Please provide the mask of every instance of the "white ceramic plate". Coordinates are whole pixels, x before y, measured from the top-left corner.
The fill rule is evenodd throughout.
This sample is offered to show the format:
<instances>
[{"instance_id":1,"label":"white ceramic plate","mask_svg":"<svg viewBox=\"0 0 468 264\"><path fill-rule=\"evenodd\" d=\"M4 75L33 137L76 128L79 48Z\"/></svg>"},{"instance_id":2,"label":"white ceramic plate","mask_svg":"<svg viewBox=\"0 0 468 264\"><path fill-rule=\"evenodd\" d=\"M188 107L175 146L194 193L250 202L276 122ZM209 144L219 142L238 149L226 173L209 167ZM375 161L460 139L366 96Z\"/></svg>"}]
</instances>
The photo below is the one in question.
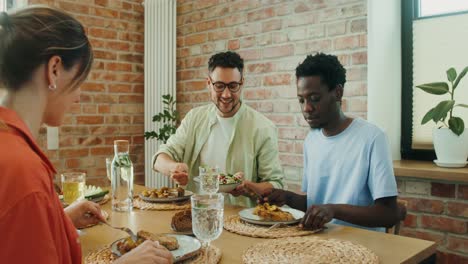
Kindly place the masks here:
<instances>
[{"instance_id":1,"label":"white ceramic plate","mask_svg":"<svg viewBox=\"0 0 468 264\"><path fill-rule=\"evenodd\" d=\"M196 238L184 235L170 234L165 234L168 236L176 237L177 240L180 247L176 250L170 251L174 257L174 262L179 262L190 258L194 256L198 253L201 248L201 243ZM122 238L115 241L111 244L111 249L112 253L118 256L122 256L121 255L117 248L117 243L127 238Z\"/></svg>"},{"instance_id":2,"label":"white ceramic plate","mask_svg":"<svg viewBox=\"0 0 468 264\"><path fill-rule=\"evenodd\" d=\"M281 210L288 212L292 214L294 218L294 220L288 221L271 221L263 220L263 218L257 215L254 215L253 212L255 208L250 208L242 210L239 213L240 218L246 222L254 224L271 226L272 225L279 223L286 224L294 224L300 222L301 218L303 217L305 213L299 210L287 207L281 207Z\"/></svg>"},{"instance_id":3,"label":"white ceramic plate","mask_svg":"<svg viewBox=\"0 0 468 264\"><path fill-rule=\"evenodd\" d=\"M218 192L223 193L228 193L235 189L240 183L222 184L220 182ZM193 178L194 181L197 186L197 188L199 188L200 182L199 177L197 176Z\"/></svg>"},{"instance_id":4,"label":"white ceramic plate","mask_svg":"<svg viewBox=\"0 0 468 264\"><path fill-rule=\"evenodd\" d=\"M468 163L468 162L448 162L438 161L437 159L433 161L439 166L442 167L459 168L465 167Z\"/></svg>"},{"instance_id":5,"label":"white ceramic plate","mask_svg":"<svg viewBox=\"0 0 468 264\"><path fill-rule=\"evenodd\" d=\"M185 191L184 196L178 197L160 198L152 198L143 196L140 192L139 196L143 201L155 203L175 202L189 200L191 195L193 195L193 192L186 190Z\"/></svg>"}]
</instances>

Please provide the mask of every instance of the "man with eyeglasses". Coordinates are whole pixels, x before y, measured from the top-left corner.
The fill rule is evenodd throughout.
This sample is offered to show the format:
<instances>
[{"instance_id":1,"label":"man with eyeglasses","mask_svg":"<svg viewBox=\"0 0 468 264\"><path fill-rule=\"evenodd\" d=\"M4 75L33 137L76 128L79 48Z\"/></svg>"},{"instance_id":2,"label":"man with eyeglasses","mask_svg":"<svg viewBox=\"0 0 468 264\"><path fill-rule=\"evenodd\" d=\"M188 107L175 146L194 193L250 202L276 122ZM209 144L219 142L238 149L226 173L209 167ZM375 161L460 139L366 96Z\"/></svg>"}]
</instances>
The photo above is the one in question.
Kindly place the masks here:
<instances>
[{"instance_id":1,"label":"man with eyeglasses","mask_svg":"<svg viewBox=\"0 0 468 264\"><path fill-rule=\"evenodd\" d=\"M234 174L239 172L243 173L245 181L230 193L236 197L230 197L231 203L248 206L253 204L248 197L237 197L241 195L251 196L260 195L270 192L272 188L283 188L283 175L278 156L277 130L274 124L264 116L243 103L241 99L242 88L244 80L243 75L244 64L243 60L237 53L228 51L213 55L209 60L207 82L210 93L211 104L192 109L186 116L174 135L170 137L166 144L162 145L153 158L153 168L182 185L188 184L187 189L193 189L193 183L191 179L199 174L199 165L206 165L212 167L218 166L222 173Z\"/></svg>"}]
</instances>

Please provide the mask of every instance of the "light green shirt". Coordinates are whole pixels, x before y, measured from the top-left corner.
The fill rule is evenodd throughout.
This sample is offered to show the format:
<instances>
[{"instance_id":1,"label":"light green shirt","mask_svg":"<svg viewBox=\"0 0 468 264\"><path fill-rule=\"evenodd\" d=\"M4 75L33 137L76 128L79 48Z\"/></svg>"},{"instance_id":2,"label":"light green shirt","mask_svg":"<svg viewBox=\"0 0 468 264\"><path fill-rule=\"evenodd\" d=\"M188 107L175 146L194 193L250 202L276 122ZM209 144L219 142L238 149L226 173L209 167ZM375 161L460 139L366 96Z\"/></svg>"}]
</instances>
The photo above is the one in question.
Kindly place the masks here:
<instances>
[{"instance_id":1,"label":"light green shirt","mask_svg":"<svg viewBox=\"0 0 468 264\"><path fill-rule=\"evenodd\" d=\"M254 182L268 182L272 184L274 188L283 188L283 174L278 155L277 130L274 124L267 118L250 107L242 103L241 107L234 116L234 130L230 142L219 142L219 144L229 144L226 161L225 165L226 169L225 173L230 173L243 172L245 179ZM195 190L192 177L199 175L200 157L200 153L210 134L212 127L217 121L217 109L214 104L210 104L192 109L185 117L178 128L175 134L170 137L166 144L160 146L159 150L153 157L153 165L158 154L164 153L168 154L173 160L187 164L189 169L189 183L187 187L190 190ZM231 203L246 206L251 206L252 202L245 197L241 197L235 198L231 195L225 197Z\"/></svg>"}]
</instances>

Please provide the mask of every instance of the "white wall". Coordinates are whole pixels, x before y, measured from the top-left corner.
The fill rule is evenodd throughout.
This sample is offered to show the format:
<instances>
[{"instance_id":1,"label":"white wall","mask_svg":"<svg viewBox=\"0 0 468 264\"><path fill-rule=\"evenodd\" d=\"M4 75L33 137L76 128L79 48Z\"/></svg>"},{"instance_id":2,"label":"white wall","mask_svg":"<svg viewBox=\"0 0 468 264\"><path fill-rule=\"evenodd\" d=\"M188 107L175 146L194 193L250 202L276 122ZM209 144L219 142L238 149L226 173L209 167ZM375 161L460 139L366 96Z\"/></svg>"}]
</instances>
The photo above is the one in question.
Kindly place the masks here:
<instances>
[{"instance_id":1,"label":"white wall","mask_svg":"<svg viewBox=\"0 0 468 264\"><path fill-rule=\"evenodd\" d=\"M368 0L368 120L382 128L387 133L390 143L393 160L400 160L401 118L401 1L397 0Z\"/></svg>"}]
</instances>

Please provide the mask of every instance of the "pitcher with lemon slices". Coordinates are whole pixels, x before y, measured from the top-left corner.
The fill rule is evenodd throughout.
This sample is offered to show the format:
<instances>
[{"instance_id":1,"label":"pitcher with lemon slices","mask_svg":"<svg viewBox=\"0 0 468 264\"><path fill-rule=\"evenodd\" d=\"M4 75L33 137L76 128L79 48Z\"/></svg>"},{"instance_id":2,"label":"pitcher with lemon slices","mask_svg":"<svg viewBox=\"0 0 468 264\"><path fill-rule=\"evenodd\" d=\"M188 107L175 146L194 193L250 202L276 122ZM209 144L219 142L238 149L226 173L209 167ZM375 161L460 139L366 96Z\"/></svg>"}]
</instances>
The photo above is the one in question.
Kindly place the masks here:
<instances>
[{"instance_id":1,"label":"pitcher with lemon slices","mask_svg":"<svg viewBox=\"0 0 468 264\"><path fill-rule=\"evenodd\" d=\"M112 162L111 169L112 202L112 210L117 211L131 211L133 207L133 165L130 159L129 154L129 144L128 140L115 140L114 143L114 150L115 154Z\"/></svg>"}]
</instances>

